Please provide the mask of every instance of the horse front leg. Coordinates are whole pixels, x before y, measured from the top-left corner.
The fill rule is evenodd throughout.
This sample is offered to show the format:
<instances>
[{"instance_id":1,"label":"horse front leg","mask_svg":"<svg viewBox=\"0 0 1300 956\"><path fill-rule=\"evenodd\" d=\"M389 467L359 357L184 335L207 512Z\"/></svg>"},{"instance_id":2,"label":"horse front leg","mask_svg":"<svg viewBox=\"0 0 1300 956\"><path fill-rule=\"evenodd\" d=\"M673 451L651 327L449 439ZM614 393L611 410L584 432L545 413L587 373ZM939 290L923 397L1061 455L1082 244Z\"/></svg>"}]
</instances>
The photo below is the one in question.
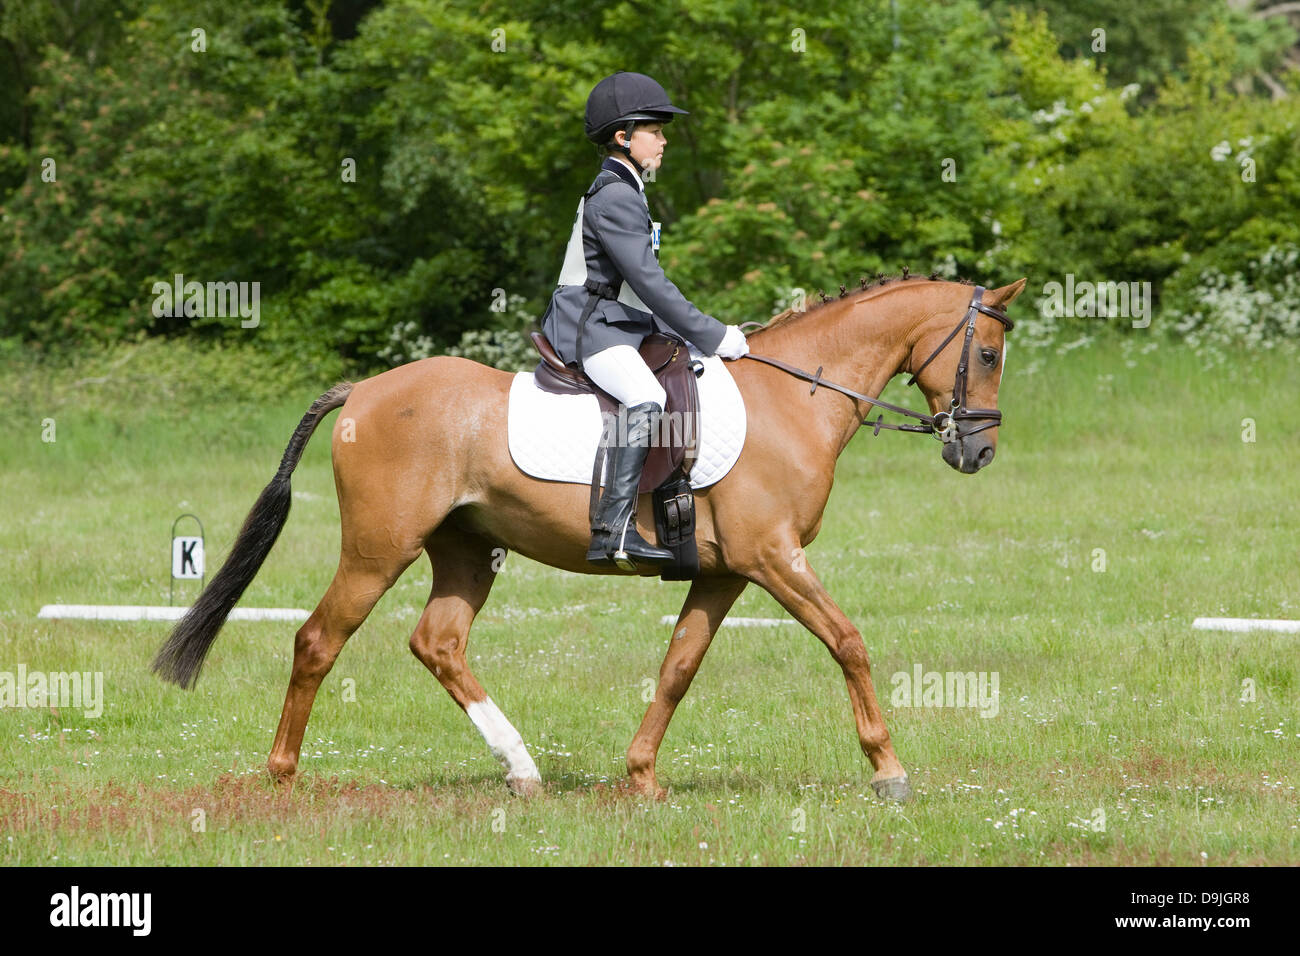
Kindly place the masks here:
<instances>
[{"instance_id":1,"label":"horse front leg","mask_svg":"<svg viewBox=\"0 0 1300 956\"><path fill-rule=\"evenodd\" d=\"M667 793L657 785L655 770L657 753L676 707L687 691L718 627L748 582L740 576L698 578L694 580L674 628L661 669L655 694L628 751L627 764L630 782L634 789L649 796L662 797Z\"/></svg>"},{"instance_id":2,"label":"horse front leg","mask_svg":"<svg viewBox=\"0 0 1300 956\"><path fill-rule=\"evenodd\" d=\"M906 773L896 755L874 690L869 659L861 634L830 596L807 561L806 555L792 544L789 549L780 549L776 553L789 556L768 561L748 576L769 592L790 614L824 643L844 673L862 750L871 762L875 771L871 784L877 795L884 799L906 802L912 798L912 789Z\"/></svg>"}]
</instances>

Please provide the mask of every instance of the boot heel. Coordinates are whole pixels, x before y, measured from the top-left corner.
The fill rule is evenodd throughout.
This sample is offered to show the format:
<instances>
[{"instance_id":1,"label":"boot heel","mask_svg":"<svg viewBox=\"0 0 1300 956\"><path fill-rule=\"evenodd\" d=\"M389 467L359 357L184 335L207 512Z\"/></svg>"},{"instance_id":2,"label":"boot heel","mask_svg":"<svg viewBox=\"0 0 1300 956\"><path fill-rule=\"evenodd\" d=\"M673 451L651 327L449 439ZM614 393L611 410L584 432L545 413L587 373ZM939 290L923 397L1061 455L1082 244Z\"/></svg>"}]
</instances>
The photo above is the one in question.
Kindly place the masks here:
<instances>
[{"instance_id":1,"label":"boot heel","mask_svg":"<svg viewBox=\"0 0 1300 956\"><path fill-rule=\"evenodd\" d=\"M615 564L621 569L627 571L636 571L636 565L627 552L625 548L629 525L634 521L635 511L635 497L633 503L633 510L624 523L617 547L611 557ZM635 536L635 530L633 526L633 533Z\"/></svg>"}]
</instances>

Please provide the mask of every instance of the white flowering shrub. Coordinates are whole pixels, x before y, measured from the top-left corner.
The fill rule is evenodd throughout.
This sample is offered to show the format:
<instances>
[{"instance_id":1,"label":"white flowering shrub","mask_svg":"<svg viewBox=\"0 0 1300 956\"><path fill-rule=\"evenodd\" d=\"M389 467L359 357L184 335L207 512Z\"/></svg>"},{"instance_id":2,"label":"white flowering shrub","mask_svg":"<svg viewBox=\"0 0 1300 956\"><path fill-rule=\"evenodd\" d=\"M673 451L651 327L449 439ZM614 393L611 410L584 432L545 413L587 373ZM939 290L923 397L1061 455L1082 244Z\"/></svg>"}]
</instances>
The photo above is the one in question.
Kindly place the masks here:
<instances>
[{"instance_id":1,"label":"white flowering shrub","mask_svg":"<svg viewBox=\"0 0 1300 956\"><path fill-rule=\"evenodd\" d=\"M504 327L466 331L456 345L446 350L445 354L459 356L507 371L523 371L533 369L540 359L528 336L527 329L535 323L537 317L524 295L507 295L500 323Z\"/></svg>"},{"instance_id":2,"label":"white flowering shrub","mask_svg":"<svg viewBox=\"0 0 1300 956\"><path fill-rule=\"evenodd\" d=\"M1016 325L1013 333L1016 346L1034 350L1044 349L1056 344L1061 334L1060 319L1048 311L1045 304L1041 303L1034 313L1026 309L1016 316Z\"/></svg>"},{"instance_id":3,"label":"white flowering shrub","mask_svg":"<svg viewBox=\"0 0 1300 956\"><path fill-rule=\"evenodd\" d=\"M491 329L487 330L472 330L464 333L457 345L446 350L445 354L459 356L506 371L519 371L532 370L541 359L524 330Z\"/></svg>"},{"instance_id":4,"label":"white flowering shrub","mask_svg":"<svg viewBox=\"0 0 1300 956\"><path fill-rule=\"evenodd\" d=\"M1242 271L1227 274L1211 269L1202 272L1195 293L1196 307L1174 315L1174 328L1208 365L1222 364L1229 358L1256 351L1278 349L1295 350L1300 344L1300 278L1297 274L1300 247L1274 245Z\"/></svg>"},{"instance_id":5,"label":"white flowering shrub","mask_svg":"<svg viewBox=\"0 0 1300 956\"><path fill-rule=\"evenodd\" d=\"M430 337L422 333L417 323L412 320L396 324L391 331L387 344L378 351L378 356L392 366L396 366L428 357L434 353L434 343Z\"/></svg>"},{"instance_id":6,"label":"white flowering shrub","mask_svg":"<svg viewBox=\"0 0 1300 956\"><path fill-rule=\"evenodd\" d=\"M508 295L504 312L495 314L493 319L505 327L478 329L464 332L456 344L443 350L413 321L400 322L392 328L387 344L378 351L378 356L393 367L439 354L462 357L508 371L528 370L535 366L539 358L528 337L527 329L536 319L527 300L522 295Z\"/></svg>"}]
</instances>

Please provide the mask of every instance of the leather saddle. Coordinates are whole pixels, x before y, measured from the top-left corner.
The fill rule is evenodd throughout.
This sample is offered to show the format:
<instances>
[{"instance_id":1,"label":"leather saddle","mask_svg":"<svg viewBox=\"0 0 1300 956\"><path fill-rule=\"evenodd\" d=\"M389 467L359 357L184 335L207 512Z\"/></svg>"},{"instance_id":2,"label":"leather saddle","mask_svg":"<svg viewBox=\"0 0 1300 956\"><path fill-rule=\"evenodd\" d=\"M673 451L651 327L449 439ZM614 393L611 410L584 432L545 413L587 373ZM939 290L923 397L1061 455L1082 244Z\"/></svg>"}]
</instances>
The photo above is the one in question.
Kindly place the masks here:
<instances>
[{"instance_id":1,"label":"leather saddle","mask_svg":"<svg viewBox=\"0 0 1300 956\"><path fill-rule=\"evenodd\" d=\"M663 418L655 431L639 485L640 494L654 491L679 472L682 478L687 477L698 453L699 400L696 379L703 370L702 364L691 361L686 341L665 334L653 333L644 338L638 352L665 390L667 398ZM542 332L532 331L531 338L542 358L534 373L535 384L544 391L559 394L596 394L602 414L617 417L619 402L595 385L581 372L564 364Z\"/></svg>"}]
</instances>

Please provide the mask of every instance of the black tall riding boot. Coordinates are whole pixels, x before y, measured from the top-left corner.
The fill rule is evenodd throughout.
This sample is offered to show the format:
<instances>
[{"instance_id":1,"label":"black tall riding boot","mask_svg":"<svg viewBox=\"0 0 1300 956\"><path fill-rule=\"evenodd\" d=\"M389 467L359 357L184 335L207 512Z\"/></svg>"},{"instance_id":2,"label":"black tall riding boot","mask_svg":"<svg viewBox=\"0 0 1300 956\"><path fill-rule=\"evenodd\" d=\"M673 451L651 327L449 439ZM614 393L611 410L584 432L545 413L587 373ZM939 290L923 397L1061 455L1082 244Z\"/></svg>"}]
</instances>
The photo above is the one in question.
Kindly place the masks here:
<instances>
[{"instance_id":1,"label":"black tall riding boot","mask_svg":"<svg viewBox=\"0 0 1300 956\"><path fill-rule=\"evenodd\" d=\"M653 423L662 410L657 403L646 402L626 410L626 444L614 443L608 447L605 471L605 490L600 500L592 530L592 540L587 556L589 562L602 565L612 562L624 570L634 570L638 566L669 564L675 559L672 552L645 541L636 530L635 516L639 482L649 450Z\"/></svg>"}]
</instances>

